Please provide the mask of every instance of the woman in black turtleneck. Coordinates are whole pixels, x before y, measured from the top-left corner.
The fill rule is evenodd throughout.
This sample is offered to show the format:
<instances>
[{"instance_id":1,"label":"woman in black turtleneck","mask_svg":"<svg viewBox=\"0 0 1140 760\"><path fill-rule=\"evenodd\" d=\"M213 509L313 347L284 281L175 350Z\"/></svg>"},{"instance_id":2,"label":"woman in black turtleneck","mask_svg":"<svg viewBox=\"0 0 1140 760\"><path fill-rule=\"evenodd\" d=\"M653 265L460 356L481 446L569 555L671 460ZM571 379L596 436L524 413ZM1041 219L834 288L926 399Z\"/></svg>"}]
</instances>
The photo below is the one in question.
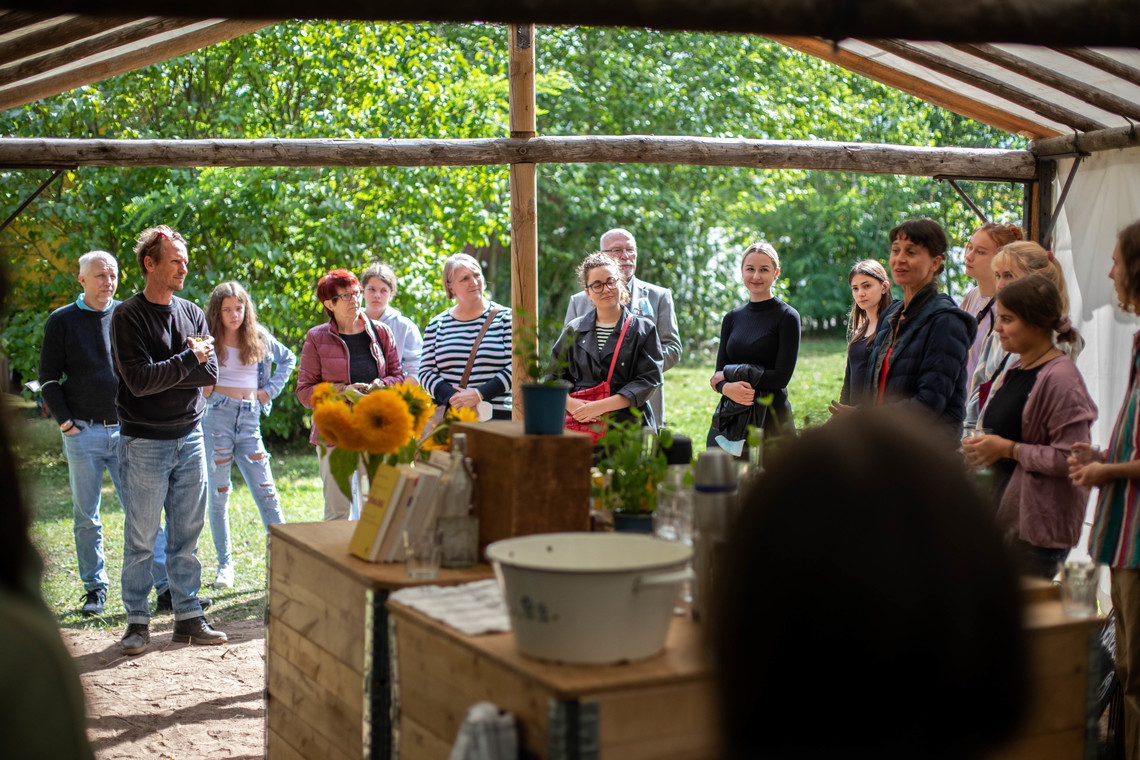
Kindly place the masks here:
<instances>
[{"instance_id":1,"label":"woman in black turtleneck","mask_svg":"<svg viewBox=\"0 0 1140 760\"><path fill-rule=\"evenodd\" d=\"M710 380L711 387L722 395L707 438L708 448L718 446L718 436L731 445L725 447L733 454L744 455L748 447L738 449L730 444L741 439L741 419L746 418L762 422L765 436L772 437L795 430L786 389L796 365L800 340L800 318L798 312L774 296L771 289L780 272L778 252L769 243L759 242L751 245L744 253L741 265L741 278L750 295L750 302L730 312L723 319L715 373ZM771 404L766 410L753 402L772 395Z\"/></svg>"}]
</instances>

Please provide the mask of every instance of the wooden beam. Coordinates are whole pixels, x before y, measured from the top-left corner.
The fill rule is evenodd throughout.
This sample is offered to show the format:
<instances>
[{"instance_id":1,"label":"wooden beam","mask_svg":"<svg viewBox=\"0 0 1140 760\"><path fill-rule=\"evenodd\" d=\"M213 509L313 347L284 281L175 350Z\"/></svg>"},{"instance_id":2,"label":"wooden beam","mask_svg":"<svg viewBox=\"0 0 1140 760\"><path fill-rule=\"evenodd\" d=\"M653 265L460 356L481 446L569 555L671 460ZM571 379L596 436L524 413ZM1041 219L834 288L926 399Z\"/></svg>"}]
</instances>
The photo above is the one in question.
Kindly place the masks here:
<instances>
[{"instance_id":1,"label":"wooden beam","mask_svg":"<svg viewBox=\"0 0 1140 760\"><path fill-rule=\"evenodd\" d=\"M951 77L1004 99L1021 105L1049 119L1083 131L1092 131L1105 128L1105 125L1071 110L1060 107L1019 88L911 45L885 39L864 39L866 43L880 48L899 57Z\"/></svg>"},{"instance_id":2,"label":"wooden beam","mask_svg":"<svg viewBox=\"0 0 1140 760\"><path fill-rule=\"evenodd\" d=\"M745 167L759 169L793 169L921 176L987 178L996 181L1031 181L1036 177L1035 156L1026 150L898 146L885 144L803 141L780 141L672 136L551 136L526 140L503 138L441 140L429 139L335 139L121 140L48 138L0 138L0 165L116 167L384 166L468 166L525 163L632 163Z\"/></svg>"},{"instance_id":3,"label":"wooden beam","mask_svg":"<svg viewBox=\"0 0 1140 760\"><path fill-rule=\"evenodd\" d=\"M9 85L53 70L70 63L196 23L189 19L162 18L122 27L113 32L98 35L0 69L0 86Z\"/></svg>"},{"instance_id":4,"label":"wooden beam","mask_svg":"<svg viewBox=\"0 0 1140 760\"><path fill-rule=\"evenodd\" d=\"M1131 126L1115 128L1080 134L1073 134L1031 141L1027 149L1040 159L1072 156L1078 153L1088 153L1132 147L1140 145L1140 127L1131 124Z\"/></svg>"},{"instance_id":5,"label":"wooden beam","mask_svg":"<svg viewBox=\"0 0 1140 760\"><path fill-rule=\"evenodd\" d=\"M63 21L19 36L0 46L0 66L58 48L140 20L139 17L85 17L81 16Z\"/></svg>"},{"instance_id":6,"label":"wooden beam","mask_svg":"<svg viewBox=\"0 0 1140 760\"><path fill-rule=\"evenodd\" d=\"M5 0L11 9L105 15L154 14L191 17L333 19L447 22L488 22L629 27L648 27L656 29L815 36L833 39L873 37L919 40L1011 42L1048 45L1095 46L1134 46L1140 37L1140 20L1134 0L960 0L932 3L921 0L647 0L619 3L612 0L497 0L491 3L468 0L319 0L165 0L160 5L151 0Z\"/></svg>"},{"instance_id":7,"label":"wooden beam","mask_svg":"<svg viewBox=\"0 0 1140 760\"><path fill-rule=\"evenodd\" d=\"M537 165L532 162L510 164L511 260L511 296L513 339L514 345L519 346L534 335L538 324L538 294L537 265L538 232L537 217ZM525 140L534 136L536 128L535 57L535 26L531 24L512 24L508 26L509 48L509 108L511 137L515 140ZM513 386L513 419L522 419L522 393L518 385L530 380L523 357L517 353L512 358Z\"/></svg>"},{"instance_id":8,"label":"wooden beam","mask_svg":"<svg viewBox=\"0 0 1140 760\"><path fill-rule=\"evenodd\" d=\"M769 36L772 40L801 52L817 57L961 115L1011 133L1033 138L1047 137L1061 134L1048 126L1022 118L951 90L835 46L831 42L817 38L799 37Z\"/></svg>"},{"instance_id":9,"label":"wooden beam","mask_svg":"<svg viewBox=\"0 0 1140 760\"><path fill-rule=\"evenodd\" d=\"M1054 49L1077 60L1130 82L1140 87L1140 69L1125 64L1111 57L1090 49L1075 47L1055 47Z\"/></svg>"},{"instance_id":10,"label":"wooden beam","mask_svg":"<svg viewBox=\"0 0 1140 760\"><path fill-rule=\"evenodd\" d=\"M1086 102L1111 113L1117 114L1133 120L1140 120L1140 103L1127 100L1114 94L1061 74L1051 69L1005 51L993 45L983 44L954 44L952 47L1002 67L1019 75L1049 86L1079 100Z\"/></svg>"},{"instance_id":11,"label":"wooden beam","mask_svg":"<svg viewBox=\"0 0 1140 760\"><path fill-rule=\"evenodd\" d=\"M178 35L168 40L95 62L80 65L28 83L19 83L0 87L0 111L54 95L129 71L172 58L260 29L277 21L254 20L250 21L222 21Z\"/></svg>"},{"instance_id":12,"label":"wooden beam","mask_svg":"<svg viewBox=\"0 0 1140 760\"><path fill-rule=\"evenodd\" d=\"M55 13L21 12L17 11L5 11L0 18L0 35L6 34L38 24L56 17L61 14Z\"/></svg>"}]
</instances>

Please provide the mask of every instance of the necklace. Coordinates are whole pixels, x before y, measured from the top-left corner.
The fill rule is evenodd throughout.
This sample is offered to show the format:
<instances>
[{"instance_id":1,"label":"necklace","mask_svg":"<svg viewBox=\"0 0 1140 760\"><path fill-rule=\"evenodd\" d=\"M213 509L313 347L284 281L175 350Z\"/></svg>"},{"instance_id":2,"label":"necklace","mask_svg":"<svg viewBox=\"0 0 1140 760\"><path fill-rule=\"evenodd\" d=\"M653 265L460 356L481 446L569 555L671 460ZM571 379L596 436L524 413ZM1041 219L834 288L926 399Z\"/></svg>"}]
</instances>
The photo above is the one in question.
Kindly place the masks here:
<instances>
[{"instance_id":1,"label":"necklace","mask_svg":"<svg viewBox=\"0 0 1140 760\"><path fill-rule=\"evenodd\" d=\"M1050 343L1050 346L1031 361L1027 363L1023 362L1022 369L1031 369L1045 356L1052 351L1056 347Z\"/></svg>"}]
</instances>

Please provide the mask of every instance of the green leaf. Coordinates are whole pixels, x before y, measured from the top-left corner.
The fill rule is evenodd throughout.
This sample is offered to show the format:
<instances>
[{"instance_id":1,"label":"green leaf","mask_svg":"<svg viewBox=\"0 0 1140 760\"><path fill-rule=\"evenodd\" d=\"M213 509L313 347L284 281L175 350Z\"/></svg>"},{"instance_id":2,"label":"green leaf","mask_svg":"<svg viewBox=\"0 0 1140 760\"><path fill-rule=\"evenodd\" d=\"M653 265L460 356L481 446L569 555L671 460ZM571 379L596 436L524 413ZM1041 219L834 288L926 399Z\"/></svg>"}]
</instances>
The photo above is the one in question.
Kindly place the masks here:
<instances>
[{"instance_id":1,"label":"green leaf","mask_svg":"<svg viewBox=\"0 0 1140 760\"><path fill-rule=\"evenodd\" d=\"M329 450L329 463L330 471L342 493L351 500L351 478L353 473L357 468L361 460L361 455L357 452L340 449L335 447Z\"/></svg>"}]
</instances>

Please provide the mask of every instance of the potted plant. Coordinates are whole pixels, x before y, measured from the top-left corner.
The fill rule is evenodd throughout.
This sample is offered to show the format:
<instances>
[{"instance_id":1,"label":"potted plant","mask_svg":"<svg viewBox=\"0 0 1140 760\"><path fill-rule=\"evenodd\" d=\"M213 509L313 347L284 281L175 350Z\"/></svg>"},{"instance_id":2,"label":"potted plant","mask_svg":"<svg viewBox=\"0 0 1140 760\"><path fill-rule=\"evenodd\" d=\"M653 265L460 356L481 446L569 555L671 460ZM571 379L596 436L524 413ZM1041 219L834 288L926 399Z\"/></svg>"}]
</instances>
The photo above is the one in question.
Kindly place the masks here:
<instances>
[{"instance_id":1,"label":"potted plant","mask_svg":"<svg viewBox=\"0 0 1140 760\"><path fill-rule=\"evenodd\" d=\"M671 434L664 428L657 434L650 428L642 427L638 415L632 420L611 422L598 442L601 450L597 468L604 474L599 489L603 504L613 512L615 530L632 532L653 533L652 516L656 508L657 486L665 477L668 465L665 450L671 443Z\"/></svg>"},{"instance_id":2,"label":"potted plant","mask_svg":"<svg viewBox=\"0 0 1140 760\"><path fill-rule=\"evenodd\" d=\"M516 318L523 322L515 337L514 353L520 360L525 378L520 384L523 402L524 433L535 435L559 435L563 432L567 397L571 384L561 377L566 362L544 356L541 350L540 331L558 336L562 327L560 323L548 322L541 328L524 312L516 312Z\"/></svg>"}]
</instances>

